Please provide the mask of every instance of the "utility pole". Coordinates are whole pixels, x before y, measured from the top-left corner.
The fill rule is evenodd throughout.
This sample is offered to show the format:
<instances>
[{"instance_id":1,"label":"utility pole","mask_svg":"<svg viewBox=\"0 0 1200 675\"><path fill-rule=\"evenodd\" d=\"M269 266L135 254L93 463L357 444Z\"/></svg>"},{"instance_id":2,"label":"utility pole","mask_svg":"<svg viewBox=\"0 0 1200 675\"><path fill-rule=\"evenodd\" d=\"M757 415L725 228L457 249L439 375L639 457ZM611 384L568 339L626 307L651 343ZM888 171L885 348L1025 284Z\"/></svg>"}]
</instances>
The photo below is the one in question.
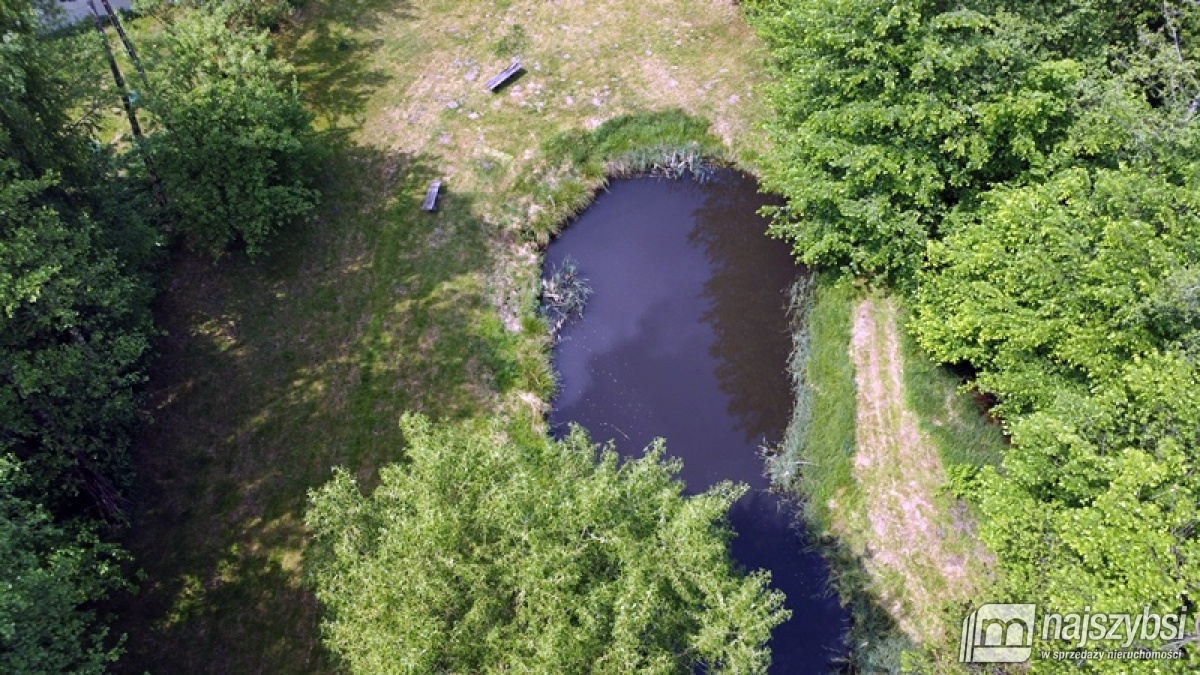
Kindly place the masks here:
<instances>
[{"instance_id":1,"label":"utility pole","mask_svg":"<svg viewBox=\"0 0 1200 675\"><path fill-rule=\"evenodd\" d=\"M88 5L91 11L95 27L103 44L115 85L119 91L130 126L134 145L140 153L149 175L156 200L160 207L166 207L168 202L159 177L148 154L141 148L142 132L128 86L117 62L103 24L101 16L95 5L94 0L88 0ZM108 0L101 0L111 16L112 10ZM131 43L125 41L126 46L131 52L131 57L135 58ZM114 24L124 39L124 34L118 22ZM140 60L135 60L135 64L140 64ZM143 82L146 76L142 72Z\"/></svg>"},{"instance_id":2,"label":"utility pole","mask_svg":"<svg viewBox=\"0 0 1200 675\"><path fill-rule=\"evenodd\" d=\"M108 0L100 0L125 49L138 72L142 81L143 86L147 86L147 77L139 57L132 43L125 32L119 17Z\"/></svg>"},{"instance_id":3,"label":"utility pole","mask_svg":"<svg viewBox=\"0 0 1200 675\"><path fill-rule=\"evenodd\" d=\"M95 27L102 41L113 78L122 100L135 142L142 138L142 133L126 82L117 62L107 35L104 29L103 21L95 5L94 0L88 0L88 4L92 14Z\"/></svg>"}]
</instances>

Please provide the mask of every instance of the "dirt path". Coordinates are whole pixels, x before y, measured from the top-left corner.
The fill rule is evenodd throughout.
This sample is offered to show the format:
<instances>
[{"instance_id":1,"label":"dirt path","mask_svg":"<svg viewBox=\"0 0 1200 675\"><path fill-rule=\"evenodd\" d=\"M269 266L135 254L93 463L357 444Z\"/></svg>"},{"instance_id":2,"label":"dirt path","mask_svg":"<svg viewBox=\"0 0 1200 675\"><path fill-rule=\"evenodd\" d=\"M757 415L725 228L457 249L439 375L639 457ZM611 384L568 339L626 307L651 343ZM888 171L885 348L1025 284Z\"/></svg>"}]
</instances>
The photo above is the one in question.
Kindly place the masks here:
<instances>
[{"instance_id":1,"label":"dirt path","mask_svg":"<svg viewBox=\"0 0 1200 675\"><path fill-rule=\"evenodd\" d=\"M854 366L857 393L855 477L865 506L856 515L859 522L841 524L848 529L846 537L862 556L876 593L901 630L919 643L932 644L945 641L944 625L937 611L946 603L972 598L990 566L990 555L970 534L974 529L953 498L939 492L946 479L936 446L921 430L917 417L905 404L902 357L896 318L896 308L892 300L872 297L862 300L855 311L850 354Z\"/></svg>"}]
</instances>

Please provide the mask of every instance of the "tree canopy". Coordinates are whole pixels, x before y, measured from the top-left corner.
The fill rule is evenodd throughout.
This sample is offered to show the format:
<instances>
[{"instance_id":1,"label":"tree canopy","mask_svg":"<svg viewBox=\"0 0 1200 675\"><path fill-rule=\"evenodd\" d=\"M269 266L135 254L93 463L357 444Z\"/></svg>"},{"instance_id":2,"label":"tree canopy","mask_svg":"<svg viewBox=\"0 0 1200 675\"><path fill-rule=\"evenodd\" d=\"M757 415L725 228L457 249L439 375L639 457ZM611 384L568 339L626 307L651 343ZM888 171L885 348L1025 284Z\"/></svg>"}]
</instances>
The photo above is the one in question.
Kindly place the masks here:
<instances>
[{"instance_id":1,"label":"tree canopy","mask_svg":"<svg viewBox=\"0 0 1200 675\"><path fill-rule=\"evenodd\" d=\"M768 573L738 574L729 557L726 512L745 489L726 482L701 495L684 496L676 462L664 461L661 441L647 450L645 457L622 462L611 448L595 448L578 427L562 440L509 440L497 422L435 426L422 416L406 415L401 424L408 441L406 462L382 469L378 488L365 497L351 474L339 469L330 483L312 493L308 523L314 534L311 563L318 596L327 609L324 627L329 645L357 672L621 672L689 673L701 665L709 672L764 673L770 658L766 645L772 628L787 617L781 593L768 589Z\"/></svg>"},{"instance_id":2,"label":"tree canopy","mask_svg":"<svg viewBox=\"0 0 1200 675\"><path fill-rule=\"evenodd\" d=\"M104 673L121 651L106 641L107 632L88 605L103 598L111 589L123 587L119 564L125 556L118 547L100 542L91 529L61 526L41 505L15 494L29 482L11 457L0 455L0 670L7 673Z\"/></svg>"},{"instance_id":3,"label":"tree canopy","mask_svg":"<svg viewBox=\"0 0 1200 675\"><path fill-rule=\"evenodd\" d=\"M1056 151L1069 144L1071 124L1081 113L1075 102L1092 66L1109 45L1137 36L1133 25L1120 19L1138 13L1103 2L1055 3L950 3L937 0L758 0L750 5L752 19L776 56L768 94L778 114L770 125L775 143L764 174L765 186L788 197L788 205L777 211L773 231L792 240L803 262L843 266L855 273L903 282L919 267L927 239L937 236L946 213L995 183L1039 177L1054 167Z\"/></svg>"},{"instance_id":4,"label":"tree canopy","mask_svg":"<svg viewBox=\"0 0 1200 675\"><path fill-rule=\"evenodd\" d=\"M151 92L145 103L162 128L150 137L150 150L161 172L180 230L194 247L216 257L234 243L243 244L250 254L261 253L272 234L306 216L316 204L318 193L311 187L313 151L309 114L303 106L290 64L272 56L269 34L231 25L230 10L219 4L214 10L176 11L165 33L161 51L150 71Z\"/></svg>"},{"instance_id":5,"label":"tree canopy","mask_svg":"<svg viewBox=\"0 0 1200 675\"><path fill-rule=\"evenodd\" d=\"M1200 110L1200 9L1194 3L1075 0L1060 3L837 0L755 0L750 13L776 57L770 95L777 114L770 125L776 145L767 163L766 184L789 198L775 215L773 232L792 241L798 258L880 281L904 292L914 309L911 327L924 349L943 362L970 365L974 387L993 396L1012 444L999 467L954 469L955 489L982 509L981 536L995 551L1004 582L993 601L1037 602L1049 611L1176 611L1193 608L1200 589L1196 519L1200 329L1200 165L1196 120ZM1162 669L1193 670L1200 657L1191 651L1186 662L1157 663ZM1036 664L1046 671L1076 667L1069 660ZM1096 668L1122 670L1121 662L1098 662Z\"/></svg>"}]
</instances>

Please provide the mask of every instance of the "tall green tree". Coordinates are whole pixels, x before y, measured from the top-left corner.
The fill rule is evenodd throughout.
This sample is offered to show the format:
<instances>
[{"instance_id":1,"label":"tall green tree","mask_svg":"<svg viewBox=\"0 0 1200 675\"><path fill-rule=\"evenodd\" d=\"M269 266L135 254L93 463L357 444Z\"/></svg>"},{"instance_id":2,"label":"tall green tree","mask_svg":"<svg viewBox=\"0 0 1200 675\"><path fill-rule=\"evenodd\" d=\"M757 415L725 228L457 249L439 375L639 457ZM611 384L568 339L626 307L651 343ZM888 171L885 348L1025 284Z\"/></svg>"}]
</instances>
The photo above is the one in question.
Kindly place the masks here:
<instances>
[{"instance_id":1,"label":"tall green tree","mask_svg":"<svg viewBox=\"0 0 1200 675\"><path fill-rule=\"evenodd\" d=\"M42 506L19 495L28 480L13 457L0 454L0 671L7 673L104 673L121 652L119 646L107 640L107 632L89 606L116 588L126 587L120 576L120 564L126 557L118 547L100 542L87 526L62 526Z\"/></svg>"},{"instance_id":2,"label":"tall green tree","mask_svg":"<svg viewBox=\"0 0 1200 675\"><path fill-rule=\"evenodd\" d=\"M772 232L793 242L797 256L806 263L844 267L855 274L886 278L903 286L921 265L926 240L937 237L946 213L997 182L1035 179L1052 169L1054 150L1064 142L1075 114L1075 92L1091 64L1104 57L1107 44L1135 39L1137 30L1117 19L1139 10L1105 2L1052 3L946 2L939 0L756 0L749 4L751 19L776 56L767 93L777 113L769 126L776 145L764 166L764 186L789 198L786 206L776 211Z\"/></svg>"},{"instance_id":3,"label":"tall green tree","mask_svg":"<svg viewBox=\"0 0 1200 675\"><path fill-rule=\"evenodd\" d=\"M992 190L972 217L959 219L945 240L930 246L930 266L922 275L914 326L923 345L942 361L972 363L980 370L976 385L996 395L1014 445L998 469L983 472L964 493L978 502L985 517L980 534L997 554L1009 599L1039 602L1052 612L1087 606L1098 612L1124 612L1149 606L1163 613L1189 608L1200 589L1200 543L1194 533L1198 492L1196 448L1200 448L1200 373L1195 352L1197 279L1194 271L1200 260L1200 190L1173 184L1164 174L1130 169L1062 170L1044 185Z\"/></svg>"},{"instance_id":4,"label":"tall green tree","mask_svg":"<svg viewBox=\"0 0 1200 675\"><path fill-rule=\"evenodd\" d=\"M151 289L138 269L139 260L153 245L135 215L111 199L102 183L107 160L89 149L83 127L72 123L66 112L72 108L71 82L52 67L63 62L54 53L55 45L41 41L29 2L0 1L4 47L0 51L0 86L7 90L0 100L0 451L14 452L24 463L43 497L57 504L85 490L105 516L117 516L128 465L126 454L136 420L136 387L143 379L152 328L148 308Z\"/></svg>"},{"instance_id":5,"label":"tall green tree","mask_svg":"<svg viewBox=\"0 0 1200 675\"><path fill-rule=\"evenodd\" d=\"M151 151L170 199L178 231L197 249L217 256L234 244L243 244L250 254L261 253L273 233L307 216L319 198L312 186L313 146L309 114L302 105L290 65L272 55L269 34L230 26L225 12L218 10L177 10L164 35L163 48L150 69L151 93L144 105L154 113L161 128L150 138Z\"/></svg>"},{"instance_id":6,"label":"tall green tree","mask_svg":"<svg viewBox=\"0 0 1200 675\"><path fill-rule=\"evenodd\" d=\"M365 497L350 474L339 469L331 483L312 493L307 521L314 534L310 563L318 594L327 611L324 627L327 643L357 672L629 672L692 673L699 666L712 673L764 673L770 660L767 645L771 629L787 617L781 593L769 589L767 572L740 575L730 564L726 511L744 489L725 483L701 495L684 497L676 463L664 461L662 443L652 446L642 459L621 462L611 448L597 450L578 428L563 440L509 441L497 422L438 426L410 414L401 423L409 443L406 463L384 467L374 493Z\"/></svg>"},{"instance_id":7,"label":"tall green tree","mask_svg":"<svg viewBox=\"0 0 1200 675\"><path fill-rule=\"evenodd\" d=\"M48 497L67 500L83 489L105 516L117 516L121 510L120 489L128 483L127 450L137 421L136 390L142 381L152 328L148 308L149 288L123 268L114 254L104 247L99 226L84 214L67 220L53 205L48 193L59 186L53 176L37 180L16 179L11 162L0 163L0 383L0 446L22 457Z\"/></svg>"},{"instance_id":8,"label":"tall green tree","mask_svg":"<svg viewBox=\"0 0 1200 675\"><path fill-rule=\"evenodd\" d=\"M72 128L69 115L71 83L58 68L61 54L40 36L39 16L30 0L0 0L0 101L0 156L15 163L25 177L38 178L52 171L63 177L69 185L82 182L81 172L86 165L87 139Z\"/></svg>"}]
</instances>

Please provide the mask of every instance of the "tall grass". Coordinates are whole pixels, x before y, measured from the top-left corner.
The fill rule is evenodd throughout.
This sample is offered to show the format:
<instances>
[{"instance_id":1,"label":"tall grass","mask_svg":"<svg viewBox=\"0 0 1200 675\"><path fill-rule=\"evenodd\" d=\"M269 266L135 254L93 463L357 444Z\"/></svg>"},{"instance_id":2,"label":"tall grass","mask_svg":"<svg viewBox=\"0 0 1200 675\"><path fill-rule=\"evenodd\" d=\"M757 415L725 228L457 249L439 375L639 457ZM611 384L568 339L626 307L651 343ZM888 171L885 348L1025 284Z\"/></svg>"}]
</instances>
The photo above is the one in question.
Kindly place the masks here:
<instances>
[{"instance_id":1,"label":"tall grass","mask_svg":"<svg viewBox=\"0 0 1200 675\"><path fill-rule=\"evenodd\" d=\"M711 134L709 121L676 110L623 115L610 119L592 131L572 131L553 136L542 144L538 168L525 177L519 190L532 194L537 202L546 206L525 223L524 234L544 245L567 222L587 207L609 178L646 174L672 178L691 176L704 181L712 167L728 162L728 152L720 139Z\"/></svg>"},{"instance_id":2,"label":"tall grass","mask_svg":"<svg viewBox=\"0 0 1200 675\"><path fill-rule=\"evenodd\" d=\"M792 351L788 361L788 370L791 378L794 398L792 414L782 443L765 456L766 473L773 485L792 487L799 477L806 462L803 458L812 419L812 391L806 372L811 355L811 336L809 325L814 299L815 275L802 274L787 292L789 300L787 313L792 337Z\"/></svg>"},{"instance_id":3,"label":"tall grass","mask_svg":"<svg viewBox=\"0 0 1200 675\"><path fill-rule=\"evenodd\" d=\"M793 414L778 453L768 461L768 471L774 485L802 497L804 515L813 531L826 537L831 531L830 500L836 499L841 508L849 507L845 499L854 497L857 489L852 473L855 448L855 425L856 397L854 371L848 352L851 337L852 309L856 292L851 284L816 276L805 276L791 289L790 312L793 337L793 351L789 364L795 398Z\"/></svg>"},{"instance_id":4,"label":"tall grass","mask_svg":"<svg viewBox=\"0 0 1200 675\"><path fill-rule=\"evenodd\" d=\"M930 437L936 446L943 466L966 465L977 467L999 464L1007 444L1007 439L999 423L991 420L981 409L980 403L970 393L967 384L945 366L933 362L921 348L908 330L901 330L901 352L903 356L906 402L919 418L922 430ZM901 324L907 324L907 315L901 315Z\"/></svg>"},{"instance_id":5,"label":"tall grass","mask_svg":"<svg viewBox=\"0 0 1200 675\"><path fill-rule=\"evenodd\" d=\"M623 177L637 175L647 175L675 179L680 179L690 175L702 183L708 180L714 167L705 157L699 143L690 142L679 146L664 145L636 149L607 162L607 174L612 177Z\"/></svg>"}]
</instances>

